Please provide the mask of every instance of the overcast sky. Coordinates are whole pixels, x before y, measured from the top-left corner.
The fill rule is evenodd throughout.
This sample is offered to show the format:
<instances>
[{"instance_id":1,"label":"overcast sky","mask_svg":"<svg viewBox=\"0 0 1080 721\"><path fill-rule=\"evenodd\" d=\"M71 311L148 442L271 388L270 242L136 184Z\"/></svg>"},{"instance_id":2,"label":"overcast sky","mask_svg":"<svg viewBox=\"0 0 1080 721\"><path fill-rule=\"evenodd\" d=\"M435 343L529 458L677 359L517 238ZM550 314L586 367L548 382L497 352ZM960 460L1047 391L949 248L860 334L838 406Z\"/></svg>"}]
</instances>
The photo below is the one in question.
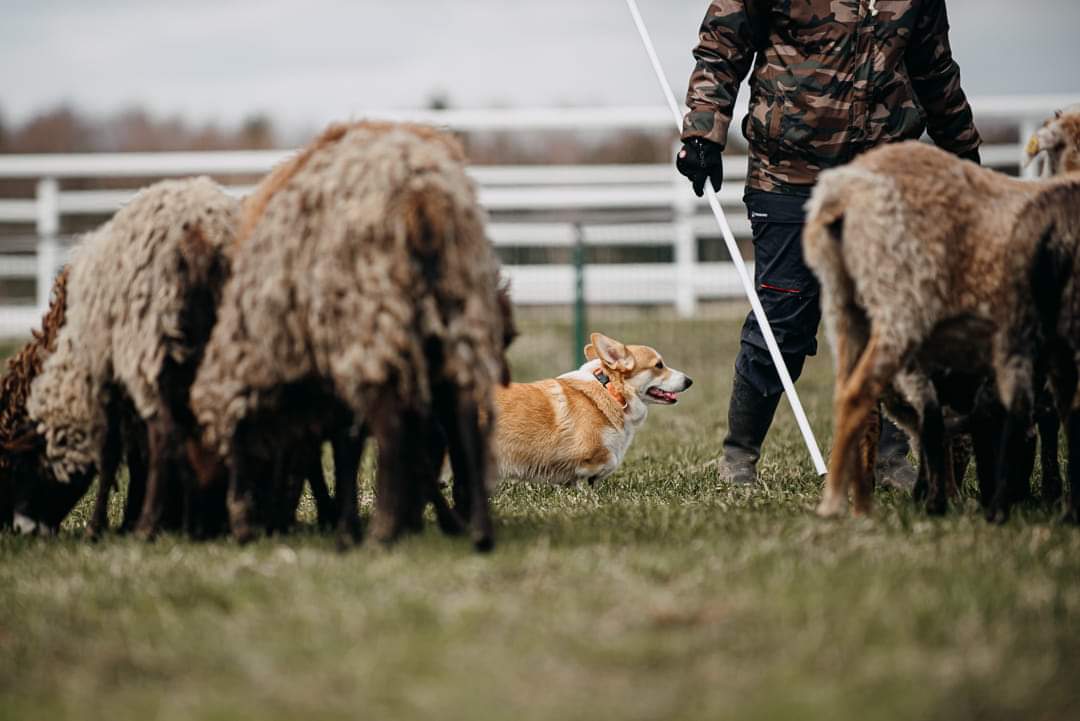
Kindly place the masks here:
<instances>
[{"instance_id":1,"label":"overcast sky","mask_svg":"<svg viewBox=\"0 0 1080 721\"><path fill-rule=\"evenodd\" d=\"M455 106L654 105L662 102L623 0L544 0L535 3L506 0L171 0L0 0L0 111L8 122L22 122L32 113L66 100L94 113L110 113L140 104L158 113L231 123L252 112L266 112L287 128L315 127L331 120L358 116L366 109L419 108L435 93L445 94ZM969 95L1080 93L1080 0L949 0L953 47ZM690 53L708 0L638 0L674 86L681 92L691 67Z\"/></svg>"}]
</instances>

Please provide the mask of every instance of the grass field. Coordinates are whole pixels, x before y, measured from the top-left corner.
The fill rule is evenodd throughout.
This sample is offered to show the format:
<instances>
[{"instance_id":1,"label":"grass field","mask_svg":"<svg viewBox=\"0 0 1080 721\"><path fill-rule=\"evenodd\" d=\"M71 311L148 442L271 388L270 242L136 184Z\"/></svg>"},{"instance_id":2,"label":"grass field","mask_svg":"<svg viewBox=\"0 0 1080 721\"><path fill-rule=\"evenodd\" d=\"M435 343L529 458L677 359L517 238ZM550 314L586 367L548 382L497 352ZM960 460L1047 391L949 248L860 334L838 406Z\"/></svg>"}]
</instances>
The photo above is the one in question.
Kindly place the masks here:
<instances>
[{"instance_id":1,"label":"grass field","mask_svg":"<svg viewBox=\"0 0 1080 721\"><path fill-rule=\"evenodd\" d=\"M739 321L736 310L724 307L695 322L676 321L667 313L593 315L591 326L624 340L652 344L696 383L676 408L655 408L620 471L597 488L504 487L497 493L498 547L490 557L474 555L463 540L442 538L434 528L389 550L368 545L341 556L329 538L309 531L240 548L227 541L199 544L167 537L149 545L114 537L90 546L79 537L87 503L59 538L0 537L0 718L217 719L363 718L378 719L1060 719L1080 717L1080 530L1055 524L1048 513L1024 508L1004 527L987 527L972 503L940 520L923 517L903 495L879 491L875 519L825 522L811 515L820 489L786 405L766 445L761 486L747 490L720 486L707 464L719 451ZM512 354L518 380L566 371L570 353L568 324L527 316ZM822 444L829 436L830 364L825 354L809 363L799 387Z\"/></svg>"}]
</instances>

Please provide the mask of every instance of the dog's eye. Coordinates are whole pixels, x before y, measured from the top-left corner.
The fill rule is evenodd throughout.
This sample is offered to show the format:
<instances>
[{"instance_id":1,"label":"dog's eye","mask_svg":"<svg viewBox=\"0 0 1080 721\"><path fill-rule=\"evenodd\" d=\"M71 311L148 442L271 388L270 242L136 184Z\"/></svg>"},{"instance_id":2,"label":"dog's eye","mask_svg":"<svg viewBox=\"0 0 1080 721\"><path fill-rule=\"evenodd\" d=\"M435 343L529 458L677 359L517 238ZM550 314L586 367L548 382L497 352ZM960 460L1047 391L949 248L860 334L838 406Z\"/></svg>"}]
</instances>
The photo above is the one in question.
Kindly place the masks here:
<instances>
[{"instance_id":1,"label":"dog's eye","mask_svg":"<svg viewBox=\"0 0 1080 721\"><path fill-rule=\"evenodd\" d=\"M663 369L665 364L661 361L657 361L656 365L655 363L655 368L658 369Z\"/></svg>"}]
</instances>

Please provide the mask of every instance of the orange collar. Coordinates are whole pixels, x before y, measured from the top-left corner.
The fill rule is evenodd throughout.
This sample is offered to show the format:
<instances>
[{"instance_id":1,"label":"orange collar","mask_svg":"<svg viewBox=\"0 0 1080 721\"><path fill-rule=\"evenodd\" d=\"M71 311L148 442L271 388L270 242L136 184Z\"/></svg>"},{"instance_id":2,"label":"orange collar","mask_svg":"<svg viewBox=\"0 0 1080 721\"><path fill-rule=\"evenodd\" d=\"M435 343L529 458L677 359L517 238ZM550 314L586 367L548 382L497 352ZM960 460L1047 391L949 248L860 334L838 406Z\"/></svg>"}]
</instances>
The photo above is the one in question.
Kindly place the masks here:
<instances>
[{"instance_id":1,"label":"orange collar","mask_svg":"<svg viewBox=\"0 0 1080 721\"><path fill-rule=\"evenodd\" d=\"M610 379L604 371L602 367L595 369L593 374L597 381L601 383L615 402L624 410L628 407L628 403L622 393L611 384Z\"/></svg>"}]
</instances>

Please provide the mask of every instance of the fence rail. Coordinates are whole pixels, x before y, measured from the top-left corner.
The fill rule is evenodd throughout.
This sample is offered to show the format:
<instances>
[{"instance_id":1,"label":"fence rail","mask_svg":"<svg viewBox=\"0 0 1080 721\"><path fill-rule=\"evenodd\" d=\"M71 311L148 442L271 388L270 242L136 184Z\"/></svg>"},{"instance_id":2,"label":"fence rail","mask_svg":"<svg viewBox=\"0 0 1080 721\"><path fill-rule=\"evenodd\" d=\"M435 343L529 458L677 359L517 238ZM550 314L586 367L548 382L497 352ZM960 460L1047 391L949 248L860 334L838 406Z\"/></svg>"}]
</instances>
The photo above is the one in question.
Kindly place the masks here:
<instances>
[{"instance_id":1,"label":"fence rail","mask_svg":"<svg viewBox=\"0 0 1080 721\"><path fill-rule=\"evenodd\" d=\"M700 262L698 240L718 234L704 202L693 197L684 181L666 165L531 166L476 166L470 171L478 186L480 201L491 214L490 237L498 247L572 248L580 231L587 246L665 246L672 249L672 262L591 264L585 271L585 293L587 302L623 304L674 304L681 315L693 315L699 300L739 296L742 291L730 262ZM288 151L205 152L0 155L0 179L37 180L34 199L0 198L0 224L31 224L35 227L34 254L0 251L0 280L35 279L36 305L12 305L0 297L0 336L24 335L37 323L45 307L51 279L65 258L65 239L58 235L64 215L110 215L132 198L140 179L204 174L226 176L259 176L290 155ZM632 108L451 111L420 113L371 113L371 117L426 122L466 132L505 131L609 131L627 129L668 132L671 120L666 108ZM982 151L984 165L1013 171L1022 165L1023 142L1052 111L1079 101L1075 95L978 98L971 101L980 123L992 120L1015 125L1020 142L987 146ZM517 304L568 304L574 300L574 271L570 265L506 265ZM719 195L737 236L745 238L750 230L740 201L746 166L745 157L726 158L726 184ZM134 180L131 190L65 190L61 183L74 179L122 179ZM227 190L241 196L251 188L233 185Z\"/></svg>"}]
</instances>

